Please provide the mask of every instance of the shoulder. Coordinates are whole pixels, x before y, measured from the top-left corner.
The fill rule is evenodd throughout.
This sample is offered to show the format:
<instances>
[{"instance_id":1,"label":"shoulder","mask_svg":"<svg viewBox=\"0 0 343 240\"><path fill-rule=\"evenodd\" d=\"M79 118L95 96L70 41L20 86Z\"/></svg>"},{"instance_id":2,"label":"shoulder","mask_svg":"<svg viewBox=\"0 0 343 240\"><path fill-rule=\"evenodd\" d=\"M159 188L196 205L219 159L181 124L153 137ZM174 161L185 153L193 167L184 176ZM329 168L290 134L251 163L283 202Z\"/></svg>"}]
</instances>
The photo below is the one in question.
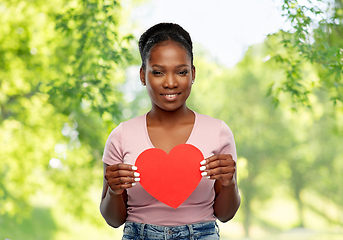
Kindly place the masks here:
<instances>
[{"instance_id":1,"label":"shoulder","mask_svg":"<svg viewBox=\"0 0 343 240\"><path fill-rule=\"evenodd\" d=\"M223 121L212 117L207 115L202 114L195 112L194 113L196 114L197 120L198 120L202 123L220 124L222 123L220 122L224 122Z\"/></svg>"},{"instance_id":2,"label":"shoulder","mask_svg":"<svg viewBox=\"0 0 343 240\"><path fill-rule=\"evenodd\" d=\"M133 118L123 122L120 124L124 127L131 126L144 123L145 121L146 114L145 116L145 114L137 117L135 117Z\"/></svg>"},{"instance_id":3,"label":"shoulder","mask_svg":"<svg viewBox=\"0 0 343 240\"><path fill-rule=\"evenodd\" d=\"M202 128L206 128L207 130L211 130L224 135L229 136L233 135L233 134L229 126L222 120L214 118L210 116L198 113L195 112L198 126Z\"/></svg>"},{"instance_id":4,"label":"shoulder","mask_svg":"<svg viewBox=\"0 0 343 240\"><path fill-rule=\"evenodd\" d=\"M236 156L235 144L232 132L226 123L222 120L218 119L202 114L196 113L196 122L193 141L195 146L202 150L205 157L208 157L214 154L231 154L235 160Z\"/></svg>"},{"instance_id":5,"label":"shoulder","mask_svg":"<svg viewBox=\"0 0 343 240\"><path fill-rule=\"evenodd\" d=\"M210 116L194 112L196 115L196 116L198 123L203 124L220 127L225 127L229 128L227 124L222 120L214 118Z\"/></svg>"},{"instance_id":6,"label":"shoulder","mask_svg":"<svg viewBox=\"0 0 343 240\"><path fill-rule=\"evenodd\" d=\"M128 133L132 131L134 132L136 127L141 127L143 123L144 125L145 119L145 115L143 115L141 116L135 117L126 121L122 122L116 127L111 131L109 138L121 138L123 134L124 133Z\"/></svg>"}]
</instances>

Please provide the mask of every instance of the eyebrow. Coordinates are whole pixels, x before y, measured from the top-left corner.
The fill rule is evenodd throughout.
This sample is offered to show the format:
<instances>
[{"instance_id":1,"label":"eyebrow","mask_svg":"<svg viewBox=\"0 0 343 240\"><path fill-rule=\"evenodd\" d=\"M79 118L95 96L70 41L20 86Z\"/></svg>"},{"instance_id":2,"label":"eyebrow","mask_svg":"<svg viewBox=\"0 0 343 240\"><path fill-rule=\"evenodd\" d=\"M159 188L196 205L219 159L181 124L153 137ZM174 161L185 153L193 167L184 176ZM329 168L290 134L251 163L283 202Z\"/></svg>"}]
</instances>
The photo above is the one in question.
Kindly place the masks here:
<instances>
[{"instance_id":1,"label":"eyebrow","mask_svg":"<svg viewBox=\"0 0 343 240\"><path fill-rule=\"evenodd\" d=\"M189 67L189 65L185 64L179 64L181 65L177 65L176 68ZM155 64L150 67L153 67L164 68L164 66L156 64Z\"/></svg>"}]
</instances>

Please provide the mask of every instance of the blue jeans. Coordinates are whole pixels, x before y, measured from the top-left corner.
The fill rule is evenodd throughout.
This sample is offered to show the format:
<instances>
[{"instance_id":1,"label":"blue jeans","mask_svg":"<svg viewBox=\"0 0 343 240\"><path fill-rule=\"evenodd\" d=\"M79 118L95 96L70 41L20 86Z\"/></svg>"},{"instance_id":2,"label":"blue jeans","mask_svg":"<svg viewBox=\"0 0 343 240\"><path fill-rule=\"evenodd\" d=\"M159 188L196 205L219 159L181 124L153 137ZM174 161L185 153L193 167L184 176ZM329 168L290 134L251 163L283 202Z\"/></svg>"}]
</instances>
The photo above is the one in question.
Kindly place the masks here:
<instances>
[{"instance_id":1,"label":"blue jeans","mask_svg":"<svg viewBox=\"0 0 343 240\"><path fill-rule=\"evenodd\" d=\"M205 240L219 240L219 229L217 223L214 221L205 222L178 226L161 226L142 223L126 222L124 227L122 240L146 240L155 239L168 240L172 239Z\"/></svg>"}]
</instances>

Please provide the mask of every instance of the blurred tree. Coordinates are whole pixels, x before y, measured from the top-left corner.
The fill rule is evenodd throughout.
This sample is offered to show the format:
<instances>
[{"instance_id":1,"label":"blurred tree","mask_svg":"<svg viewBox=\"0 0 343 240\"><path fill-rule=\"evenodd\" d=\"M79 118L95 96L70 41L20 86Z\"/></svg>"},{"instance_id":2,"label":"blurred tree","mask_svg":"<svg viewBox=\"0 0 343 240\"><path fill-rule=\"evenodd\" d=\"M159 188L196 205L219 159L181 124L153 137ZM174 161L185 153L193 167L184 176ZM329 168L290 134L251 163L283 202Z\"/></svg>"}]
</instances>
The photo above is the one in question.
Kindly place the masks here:
<instances>
[{"instance_id":1,"label":"blurred tree","mask_svg":"<svg viewBox=\"0 0 343 240\"><path fill-rule=\"evenodd\" d=\"M258 218L254 212L253 205L254 202L263 202L273 196L273 189L278 182L276 177L282 169L274 163L283 158L283 151L286 147L281 140L283 136L288 134L287 128L281 124L280 109L275 109L268 98L267 100L265 91L271 79L276 79L281 78L273 68L264 67L261 46L256 46L250 48L242 61L233 68L229 70L203 59L195 58L195 63L197 70L197 77L190 100L190 104L194 110L198 111L226 121L233 131L235 138L239 160L238 161L238 182L239 188L242 194L242 203L240 211L244 215L242 219L246 235L248 236L250 227ZM272 227L278 227L268 224Z\"/></svg>"},{"instance_id":2,"label":"blurred tree","mask_svg":"<svg viewBox=\"0 0 343 240\"><path fill-rule=\"evenodd\" d=\"M304 210L309 209L326 218L325 221L342 224L326 214L326 209L321 205L312 204L311 200L304 197L305 191L310 191L327 201L333 202L340 212L342 197L333 191L327 199L329 189L339 189L339 176L328 176L327 166L338 166L338 159L342 160L342 152L340 141L336 131L337 121L332 117L333 111L325 92L312 92L307 95L312 108L308 109L297 106L297 112L293 112L289 107L292 103L287 97L286 93L279 93L280 103L279 108L275 108L270 99L266 98L268 86L273 82L282 81L284 69L269 58L273 51L277 47L281 37L277 35L268 37L263 44L251 46L240 63L230 70L206 60L206 55L195 55L195 64L197 71L197 76L189 101L190 107L196 111L207 114L226 121L233 131L236 142L238 154L238 174L239 188L242 193L242 204L241 209L245 231L248 236L251 224L258 224L274 230L279 230L283 227L277 224L277 219L268 219L264 210L269 207L264 205L268 199L274 196L275 192L286 189L289 195L293 197L298 207L298 222L294 222L292 226L309 226L304 216ZM301 66L303 73L303 82L318 81L318 77L312 66L304 61ZM323 183L318 184L318 179L323 179ZM333 173L340 170L332 169ZM285 50L278 48L280 52Z\"/></svg>"},{"instance_id":3,"label":"blurred tree","mask_svg":"<svg viewBox=\"0 0 343 240\"><path fill-rule=\"evenodd\" d=\"M322 89L328 92L333 103L338 104L337 108L342 110L343 94L343 61L343 39L343 0L309 0L305 1L291 0L284 0L282 7L284 14L290 22L292 27L289 31L278 33L283 39L279 42L282 46L283 52L277 51L271 55L283 68L287 79L271 85L271 93L274 97L275 103L278 103L278 97L281 92L287 92L291 94L293 103L300 103L309 106L309 102L308 95L314 91ZM308 83L303 81L304 74L301 67L305 61L313 64L319 74L319 80Z\"/></svg>"},{"instance_id":4,"label":"blurred tree","mask_svg":"<svg viewBox=\"0 0 343 240\"><path fill-rule=\"evenodd\" d=\"M119 31L123 12L118 1L77 0L73 1L58 0L50 1L42 1L0 0L0 21L2 25L0 29L0 144L1 154L0 177L0 215L6 215L16 219L23 219L30 213L32 196L40 190L55 194L58 199L57 204L80 217L94 212L90 204L89 188L95 184L100 187L102 176L102 165L100 161L104 144L109 132L121 116L119 101L122 97L117 86L124 81L124 69L132 60L130 51L132 35L123 35L123 31Z\"/></svg>"}]
</instances>

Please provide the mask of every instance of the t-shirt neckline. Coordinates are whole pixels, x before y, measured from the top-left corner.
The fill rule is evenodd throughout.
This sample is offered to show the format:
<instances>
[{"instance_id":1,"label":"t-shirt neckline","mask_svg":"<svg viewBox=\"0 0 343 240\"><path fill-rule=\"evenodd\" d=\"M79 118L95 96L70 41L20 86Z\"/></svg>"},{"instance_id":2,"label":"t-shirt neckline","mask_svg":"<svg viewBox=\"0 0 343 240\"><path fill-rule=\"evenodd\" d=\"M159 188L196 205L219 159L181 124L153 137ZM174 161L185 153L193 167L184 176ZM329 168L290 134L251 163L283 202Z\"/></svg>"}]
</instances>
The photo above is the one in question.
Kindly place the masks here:
<instances>
[{"instance_id":1,"label":"t-shirt neckline","mask_svg":"<svg viewBox=\"0 0 343 240\"><path fill-rule=\"evenodd\" d=\"M144 125L145 135L149 144L151 148L156 148L151 141L151 140L148 133L147 126L147 114L149 113L145 113L144 116ZM189 143L193 135L197 124L198 116L196 112L192 110L190 110L194 113L195 119L194 117L194 122L192 130L186 142L186 144L190 144Z\"/></svg>"}]
</instances>

